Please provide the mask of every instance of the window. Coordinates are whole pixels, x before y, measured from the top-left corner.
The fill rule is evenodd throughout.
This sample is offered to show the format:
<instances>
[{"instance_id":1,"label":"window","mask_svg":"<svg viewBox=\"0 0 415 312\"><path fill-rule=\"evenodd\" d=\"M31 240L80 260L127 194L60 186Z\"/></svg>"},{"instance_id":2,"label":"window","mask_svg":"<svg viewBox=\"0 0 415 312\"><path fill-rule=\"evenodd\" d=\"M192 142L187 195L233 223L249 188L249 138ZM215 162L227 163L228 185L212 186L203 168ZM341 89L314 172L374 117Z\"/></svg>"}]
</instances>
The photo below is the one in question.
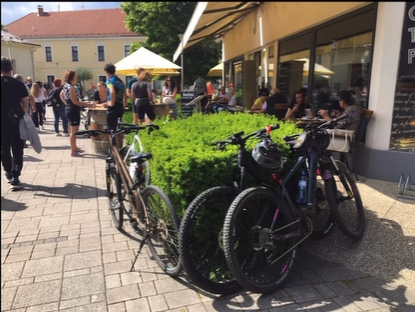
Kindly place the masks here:
<instances>
[{"instance_id":1,"label":"window","mask_svg":"<svg viewBox=\"0 0 415 312\"><path fill-rule=\"evenodd\" d=\"M54 82L55 76L53 75L47 75L47 82L51 85L53 85L53 80Z\"/></svg>"},{"instance_id":2,"label":"window","mask_svg":"<svg viewBox=\"0 0 415 312\"><path fill-rule=\"evenodd\" d=\"M52 48L50 46L46 46L45 48L46 62L52 62Z\"/></svg>"},{"instance_id":3,"label":"window","mask_svg":"<svg viewBox=\"0 0 415 312\"><path fill-rule=\"evenodd\" d=\"M72 61L77 62L79 61L79 59L78 46L73 46L71 47L72 55Z\"/></svg>"},{"instance_id":4,"label":"window","mask_svg":"<svg viewBox=\"0 0 415 312\"><path fill-rule=\"evenodd\" d=\"M98 61L105 61L105 53L104 46L100 46L96 47L98 48Z\"/></svg>"},{"instance_id":5,"label":"window","mask_svg":"<svg viewBox=\"0 0 415 312\"><path fill-rule=\"evenodd\" d=\"M129 55L130 53L130 45L125 45L124 47L125 53L125 57Z\"/></svg>"},{"instance_id":6,"label":"window","mask_svg":"<svg viewBox=\"0 0 415 312\"><path fill-rule=\"evenodd\" d=\"M104 82L105 83L107 79L107 76L105 75L99 75L98 79L100 82Z\"/></svg>"}]
</instances>

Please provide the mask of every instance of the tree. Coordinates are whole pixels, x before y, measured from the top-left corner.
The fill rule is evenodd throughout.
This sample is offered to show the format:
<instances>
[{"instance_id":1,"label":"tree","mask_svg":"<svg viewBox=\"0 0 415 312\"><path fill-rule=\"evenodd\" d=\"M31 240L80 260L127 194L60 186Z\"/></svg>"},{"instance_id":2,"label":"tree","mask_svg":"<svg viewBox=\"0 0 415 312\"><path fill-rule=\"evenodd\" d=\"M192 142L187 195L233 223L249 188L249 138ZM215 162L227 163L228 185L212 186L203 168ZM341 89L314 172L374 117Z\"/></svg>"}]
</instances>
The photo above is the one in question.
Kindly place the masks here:
<instances>
[{"instance_id":1,"label":"tree","mask_svg":"<svg viewBox=\"0 0 415 312\"><path fill-rule=\"evenodd\" d=\"M135 33L145 35L147 39L146 43L138 42L131 45L131 53L142 46L159 55L171 61L175 52L180 43L178 35L184 33L196 7L197 2L123 2L120 6L126 14L125 20L128 29ZM184 81L185 85L191 85L197 79L199 71L207 75L210 68L217 65L221 57L221 44L211 39L196 45L185 52L183 57L184 61ZM180 57L175 63L180 66Z\"/></svg>"},{"instance_id":2,"label":"tree","mask_svg":"<svg viewBox=\"0 0 415 312\"><path fill-rule=\"evenodd\" d=\"M85 85L84 81L87 81L93 79L93 75L92 71L87 68L79 68L75 70L79 80L82 82L83 88L85 91Z\"/></svg>"}]
</instances>

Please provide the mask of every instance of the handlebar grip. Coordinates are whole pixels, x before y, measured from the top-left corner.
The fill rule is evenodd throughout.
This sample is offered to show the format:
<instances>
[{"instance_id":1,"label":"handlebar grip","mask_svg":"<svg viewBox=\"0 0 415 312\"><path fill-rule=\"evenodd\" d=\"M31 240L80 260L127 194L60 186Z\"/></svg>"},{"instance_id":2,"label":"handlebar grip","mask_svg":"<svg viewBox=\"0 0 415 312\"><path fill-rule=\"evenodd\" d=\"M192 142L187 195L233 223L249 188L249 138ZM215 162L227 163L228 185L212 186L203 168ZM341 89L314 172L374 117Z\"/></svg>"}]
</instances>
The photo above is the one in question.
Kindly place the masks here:
<instances>
[{"instance_id":1,"label":"handlebar grip","mask_svg":"<svg viewBox=\"0 0 415 312\"><path fill-rule=\"evenodd\" d=\"M147 127L152 128L152 130L159 130L160 128L160 126L158 125L153 124L149 123L151 124L147 124Z\"/></svg>"},{"instance_id":2,"label":"handlebar grip","mask_svg":"<svg viewBox=\"0 0 415 312\"><path fill-rule=\"evenodd\" d=\"M90 130L86 130L88 131L79 131L75 132L76 135L80 135L91 134L92 131Z\"/></svg>"}]
</instances>

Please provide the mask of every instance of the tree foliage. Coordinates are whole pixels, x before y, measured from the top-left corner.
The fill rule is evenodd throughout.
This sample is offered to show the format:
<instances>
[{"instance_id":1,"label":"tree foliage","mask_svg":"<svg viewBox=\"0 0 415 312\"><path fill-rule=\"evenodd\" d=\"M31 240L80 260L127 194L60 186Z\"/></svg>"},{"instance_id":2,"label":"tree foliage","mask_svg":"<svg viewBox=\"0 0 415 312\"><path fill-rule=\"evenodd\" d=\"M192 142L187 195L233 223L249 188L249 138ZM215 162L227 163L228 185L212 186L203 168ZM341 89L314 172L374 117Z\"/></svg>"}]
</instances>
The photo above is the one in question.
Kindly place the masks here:
<instances>
[{"instance_id":1,"label":"tree foliage","mask_svg":"<svg viewBox=\"0 0 415 312\"><path fill-rule=\"evenodd\" d=\"M93 74L91 70L90 69L81 67L75 70L79 80L81 81L84 88L85 90L85 85L84 81L87 81L93 79Z\"/></svg>"},{"instance_id":2,"label":"tree foliage","mask_svg":"<svg viewBox=\"0 0 415 312\"><path fill-rule=\"evenodd\" d=\"M133 32L139 34L144 35L148 38L145 43L137 42L131 45L131 53L142 46L159 55L171 61L175 52L180 43L178 35L184 33L196 7L197 2L124 2L120 6L126 14L126 24L128 29ZM210 68L217 65L221 57L221 44L211 40L196 45L186 50L183 56L184 62L184 79L185 85L191 85L198 76L199 71L207 75ZM175 63L181 67L181 60L179 56Z\"/></svg>"}]
</instances>

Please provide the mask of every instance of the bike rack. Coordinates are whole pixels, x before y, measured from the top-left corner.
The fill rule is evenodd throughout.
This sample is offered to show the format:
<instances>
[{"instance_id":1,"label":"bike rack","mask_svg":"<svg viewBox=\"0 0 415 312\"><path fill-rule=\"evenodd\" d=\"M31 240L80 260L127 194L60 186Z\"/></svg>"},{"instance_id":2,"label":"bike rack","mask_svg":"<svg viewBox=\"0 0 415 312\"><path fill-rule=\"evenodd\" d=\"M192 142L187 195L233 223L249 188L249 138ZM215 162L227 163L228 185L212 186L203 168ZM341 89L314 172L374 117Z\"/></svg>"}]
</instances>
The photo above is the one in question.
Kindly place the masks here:
<instances>
[{"instance_id":1,"label":"bike rack","mask_svg":"<svg viewBox=\"0 0 415 312\"><path fill-rule=\"evenodd\" d=\"M400 198L415 200L415 188L411 187L415 184L412 184L411 179L411 175L408 175L406 179L404 174L402 174L399 180L398 185L398 193L397 197Z\"/></svg>"}]
</instances>

